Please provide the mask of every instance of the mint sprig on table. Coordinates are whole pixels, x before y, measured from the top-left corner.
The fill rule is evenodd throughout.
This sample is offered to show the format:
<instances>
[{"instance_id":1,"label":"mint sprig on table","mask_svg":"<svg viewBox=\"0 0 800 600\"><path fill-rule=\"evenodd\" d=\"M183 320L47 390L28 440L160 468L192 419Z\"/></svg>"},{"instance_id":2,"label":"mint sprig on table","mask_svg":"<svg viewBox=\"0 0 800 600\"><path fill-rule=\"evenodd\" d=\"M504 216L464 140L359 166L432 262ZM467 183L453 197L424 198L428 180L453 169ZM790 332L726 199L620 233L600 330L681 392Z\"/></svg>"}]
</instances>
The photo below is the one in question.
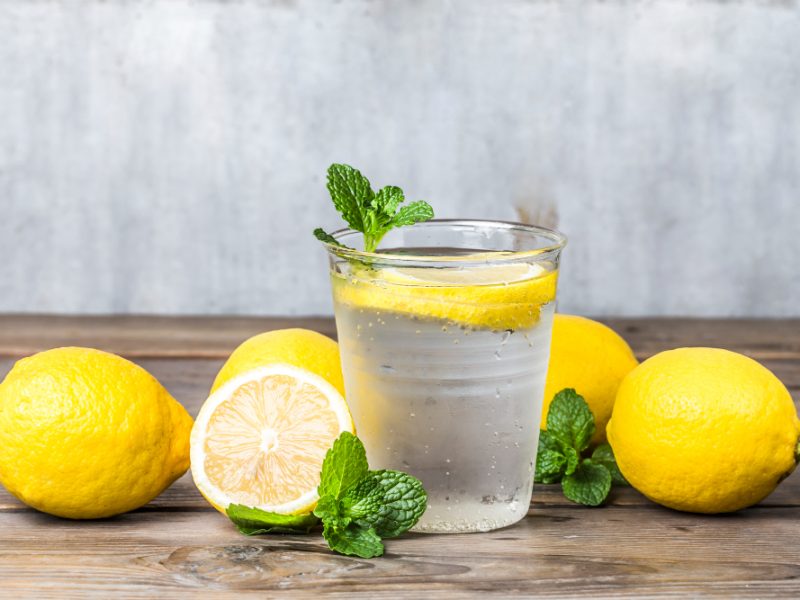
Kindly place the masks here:
<instances>
[{"instance_id":1,"label":"mint sprig on table","mask_svg":"<svg viewBox=\"0 0 800 600\"><path fill-rule=\"evenodd\" d=\"M394 228L430 220L434 215L433 209L427 202L420 200L401 206L406 201L401 187L387 186L377 192L373 191L370 182L359 170L344 164L332 164L327 171L327 187L336 208L351 229L362 232L365 252L375 252L380 242L387 232ZM320 241L340 246L344 246L321 228L316 228L313 233Z\"/></svg>"},{"instance_id":2,"label":"mint sprig on table","mask_svg":"<svg viewBox=\"0 0 800 600\"><path fill-rule=\"evenodd\" d=\"M247 535L282 533L307 533L321 521L323 525L323 536L331 549L342 554L370 558L382 555L384 551L383 539L397 537L415 525L426 508L427 495L420 481L413 476L397 471L386 470L370 471L363 443L353 434L344 432L334 443L324 459L318 491L319 499L313 514L297 515L282 515L240 505L232 505L226 510L227 514L241 532Z\"/></svg>"},{"instance_id":3,"label":"mint sprig on table","mask_svg":"<svg viewBox=\"0 0 800 600\"><path fill-rule=\"evenodd\" d=\"M352 434L343 432L328 452L323 463L321 481L318 491L320 498L314 513L323 522L323 535L331 548L340 553L369 558L382 555L384 551L382 539L397 537L415 525L426 508L427 495L420 481L412 476L398 471L386 470L370 471L362 442Z\"/></svg>"},{"instance_id":4,"label":"mint sprig on table","mask_svg":"<svg viewBox=\"0 0 800 600\"><path fill-rule=\"evenodd\" d=\"M550 405L546 421L546 429L540 432L535 478L536 483L561 483L564 495L571 501L589 506L598 506L604 502L610 491L612 483L627 484L616 464L611 447L606 443L597 446L590 456L586 456L590 441L595 431L594 417L584 399L573 389L564 389L555 395Z\"/></svg>"}]
</instances>

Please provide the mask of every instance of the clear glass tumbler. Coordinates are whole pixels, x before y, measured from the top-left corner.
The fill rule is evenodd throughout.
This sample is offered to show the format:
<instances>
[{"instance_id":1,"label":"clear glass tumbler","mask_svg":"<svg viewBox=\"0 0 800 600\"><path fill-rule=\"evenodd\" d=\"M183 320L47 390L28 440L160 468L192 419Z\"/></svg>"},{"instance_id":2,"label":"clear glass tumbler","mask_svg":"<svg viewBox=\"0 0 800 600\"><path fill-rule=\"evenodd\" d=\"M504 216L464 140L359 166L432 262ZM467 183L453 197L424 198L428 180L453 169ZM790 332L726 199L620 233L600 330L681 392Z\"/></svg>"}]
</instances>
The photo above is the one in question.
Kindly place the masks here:
<instances>
[{"instance_id":1,"label":"clear glass tumbler","mask_svg":"<svg viewBox=\"0 0 800 600\"><path fill-rule=\"evenodd\" d=\"M515 523L526 515L530 503L556 293L559 257L566 240L560 233L539 227L505 222L466 220L436 220L390 231L378 253L368 253L328 244L335 311L347 400L373 469L388 468L410 472L422 481L429 495L428 508L414 530L430 532L487 531ZM361 248L362 235L349 229L333 234L341 244Z\"/></svg>"}]
</instances>

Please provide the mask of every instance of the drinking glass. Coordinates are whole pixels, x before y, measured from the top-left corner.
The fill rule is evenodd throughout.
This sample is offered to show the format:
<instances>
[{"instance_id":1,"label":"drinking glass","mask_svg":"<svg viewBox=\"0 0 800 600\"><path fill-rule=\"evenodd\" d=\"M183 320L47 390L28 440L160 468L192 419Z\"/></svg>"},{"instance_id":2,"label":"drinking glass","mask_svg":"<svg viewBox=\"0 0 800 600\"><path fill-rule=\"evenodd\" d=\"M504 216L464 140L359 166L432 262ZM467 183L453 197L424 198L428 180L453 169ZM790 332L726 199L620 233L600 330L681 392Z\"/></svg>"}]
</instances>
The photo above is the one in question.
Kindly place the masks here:
<instances>
[{"instance_id":1,"label":"drinking glass","mask_svg":"<svg viewBox=\"0 0 800 600\"><path fill-rule=\"evenodd\" d=\"M561 233L540 227L507 222L472 220L434 220L390 231L375 254L327 243L337 328L347 400L372 469L398 469L419 477L428 493L428 507L414 530L429 532L487 531L509 525L526 516L530 504L555 301L560 252L567 241ZM333 236L340 243L353 248L362 246L362 233L343 229Z\"/></svg>"}]
</instances>

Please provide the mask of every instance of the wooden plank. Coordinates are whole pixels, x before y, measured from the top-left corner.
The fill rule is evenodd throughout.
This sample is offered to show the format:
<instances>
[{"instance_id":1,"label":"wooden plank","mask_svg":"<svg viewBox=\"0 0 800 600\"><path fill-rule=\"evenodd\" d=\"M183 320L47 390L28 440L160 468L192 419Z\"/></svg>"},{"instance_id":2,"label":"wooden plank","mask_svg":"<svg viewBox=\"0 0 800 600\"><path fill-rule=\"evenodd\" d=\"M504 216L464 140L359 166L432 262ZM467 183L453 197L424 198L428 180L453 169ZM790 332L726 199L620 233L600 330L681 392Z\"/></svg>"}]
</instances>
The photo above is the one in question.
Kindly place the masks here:
<instances>
[{"instance_id":1,"label":"wooden plank","mask_svg":"<svg viewBox=\"0 0 800 600\"><path fill-rule=\"evenodd\" d=\"M387 555L381 560L367 560L330 554L319 535L247 538L238 534L222 515L208 512L137 512L98 522L73 522L31 513L0 513L0 581L5 595L62 598L84 595L179 598L191 593L214 595L280 594L294 597L364 595L374 598L416 597L455 598L492 594L504 597L546 596L637 597L641 596L796 597L800 592L800 561L796 541L800 533L800 508L755 509L724 517L689 515L666 510L629 507L599 510L549 507L534 510L516 526L484 534L455 536L412 534L387 542Z\"/></svg>"},{"instance_id":2,"label":"wooden plank","mask_svg":"<svg viewBox=\"0 0 800 600\"><path fill-rule=\"evenodd\" d=\"M0 356L23 356L48 348L66 345L80 345L100 348L133 357L192 357L221 358L227 356L238 343L259 332L286 327L307 327L335 337L334 321L328 317L170 317L148 316L72 316L4 315L0 317ZM761 359L796 359L800 357L800 319L775 319L612 318L603 320L624 336L642 359L664 349L690 345L702 345L728 348Z\"/></svg>"},{"instance_id":3,"label":"wooden plank","mask_svg":"<svg viewBox=\"0 0 800 600\"><path fill-rule=\"evenodd\" d=\"M670 317L660 318L599 318L627 340L641 360L663 350L686 346L704 346L725 348L746 354L760 360L773 359L800 359L800 319L719 319Z\"/></svg>"},{"instance_id":4,"label":"wooden plank","mask_svg":"<svg viewBox=\"0 0 800 600\"><path fill-rule=\"evenodd\" d=\"M287 318L277 317L174 317L152 316L100 316L0 315L0 356L24 356L49 348L72 345L94 347L130 357L186 357L225 358L240 343L253 335L269 330L292 327L305 327L335 337L335 326L332 318L320 317Z\"/></svg>"}]
</instances>

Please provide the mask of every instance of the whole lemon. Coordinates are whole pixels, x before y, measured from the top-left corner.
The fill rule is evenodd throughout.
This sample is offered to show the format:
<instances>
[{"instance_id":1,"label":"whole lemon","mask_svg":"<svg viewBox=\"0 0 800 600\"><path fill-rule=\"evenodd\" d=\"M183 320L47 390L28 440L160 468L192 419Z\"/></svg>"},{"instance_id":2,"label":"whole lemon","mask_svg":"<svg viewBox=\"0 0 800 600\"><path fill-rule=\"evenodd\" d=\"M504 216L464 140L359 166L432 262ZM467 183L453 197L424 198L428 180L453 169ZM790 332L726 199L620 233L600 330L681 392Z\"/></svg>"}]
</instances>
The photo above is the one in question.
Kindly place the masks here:
<instances>
[{"instance_id":1,"label":"whole lemon","mask_svg":"<svg viewBox=\"0 0 800 600\"><path fill-rule=\"evenodd\" d=\"M791 397L784 385L767 369L752 359L727 350L708 348L682 348L657 354L637 367L622 383L607 431L619 468L631 485L655 502L679 510L704 513L730 512L755 504L770 494L780 481L794 470L796 464L800 423Z\"/></svg>"},{"instance_id":2,"label":"whole lemon","mask_svg":"<svg viewBox=\"0 0 800 600\"><path fill-rule=\"evenodd\" d=\"M592 440L593 445L606 440L606 425L611 415L617 391L622 379L639 364L631 349L622 337L604 324L579 316L556 314L554 318L550 357L545 389L542 424L545 423L550 403L556 393L566 388L574 388L586 401L595 418L595 433Z\"/></svg>"},{"instance_id":3,"label":"whole lemon","mask_svg":"<svg viewBox=\"0 0 800 600\"><path fill-rule=\"evenodd\" d=\"M249 338L234 350L217 375L211 389L212 393L230 379L238 375L255 368L278 362L308 370L324 379L344 395L344 386L338 344L327 336L307 329L292 328L266 332Z\"/></svg>"},{"instance_id":4,"label":"whole lemon","mask_svg":"<svg viewBox=\"0 0 800 600\"><path fill-rule=\"evenodd\" d=\"M140 507L155 497L186 471L189 465L189 435L194 420L155 378L140 367L118 356L93 349L72 347L49 350L18 361L0 386L0 482L21 501L41 511L63 517L79 519L108 517Z\"/></svg>"}]
</instances>

